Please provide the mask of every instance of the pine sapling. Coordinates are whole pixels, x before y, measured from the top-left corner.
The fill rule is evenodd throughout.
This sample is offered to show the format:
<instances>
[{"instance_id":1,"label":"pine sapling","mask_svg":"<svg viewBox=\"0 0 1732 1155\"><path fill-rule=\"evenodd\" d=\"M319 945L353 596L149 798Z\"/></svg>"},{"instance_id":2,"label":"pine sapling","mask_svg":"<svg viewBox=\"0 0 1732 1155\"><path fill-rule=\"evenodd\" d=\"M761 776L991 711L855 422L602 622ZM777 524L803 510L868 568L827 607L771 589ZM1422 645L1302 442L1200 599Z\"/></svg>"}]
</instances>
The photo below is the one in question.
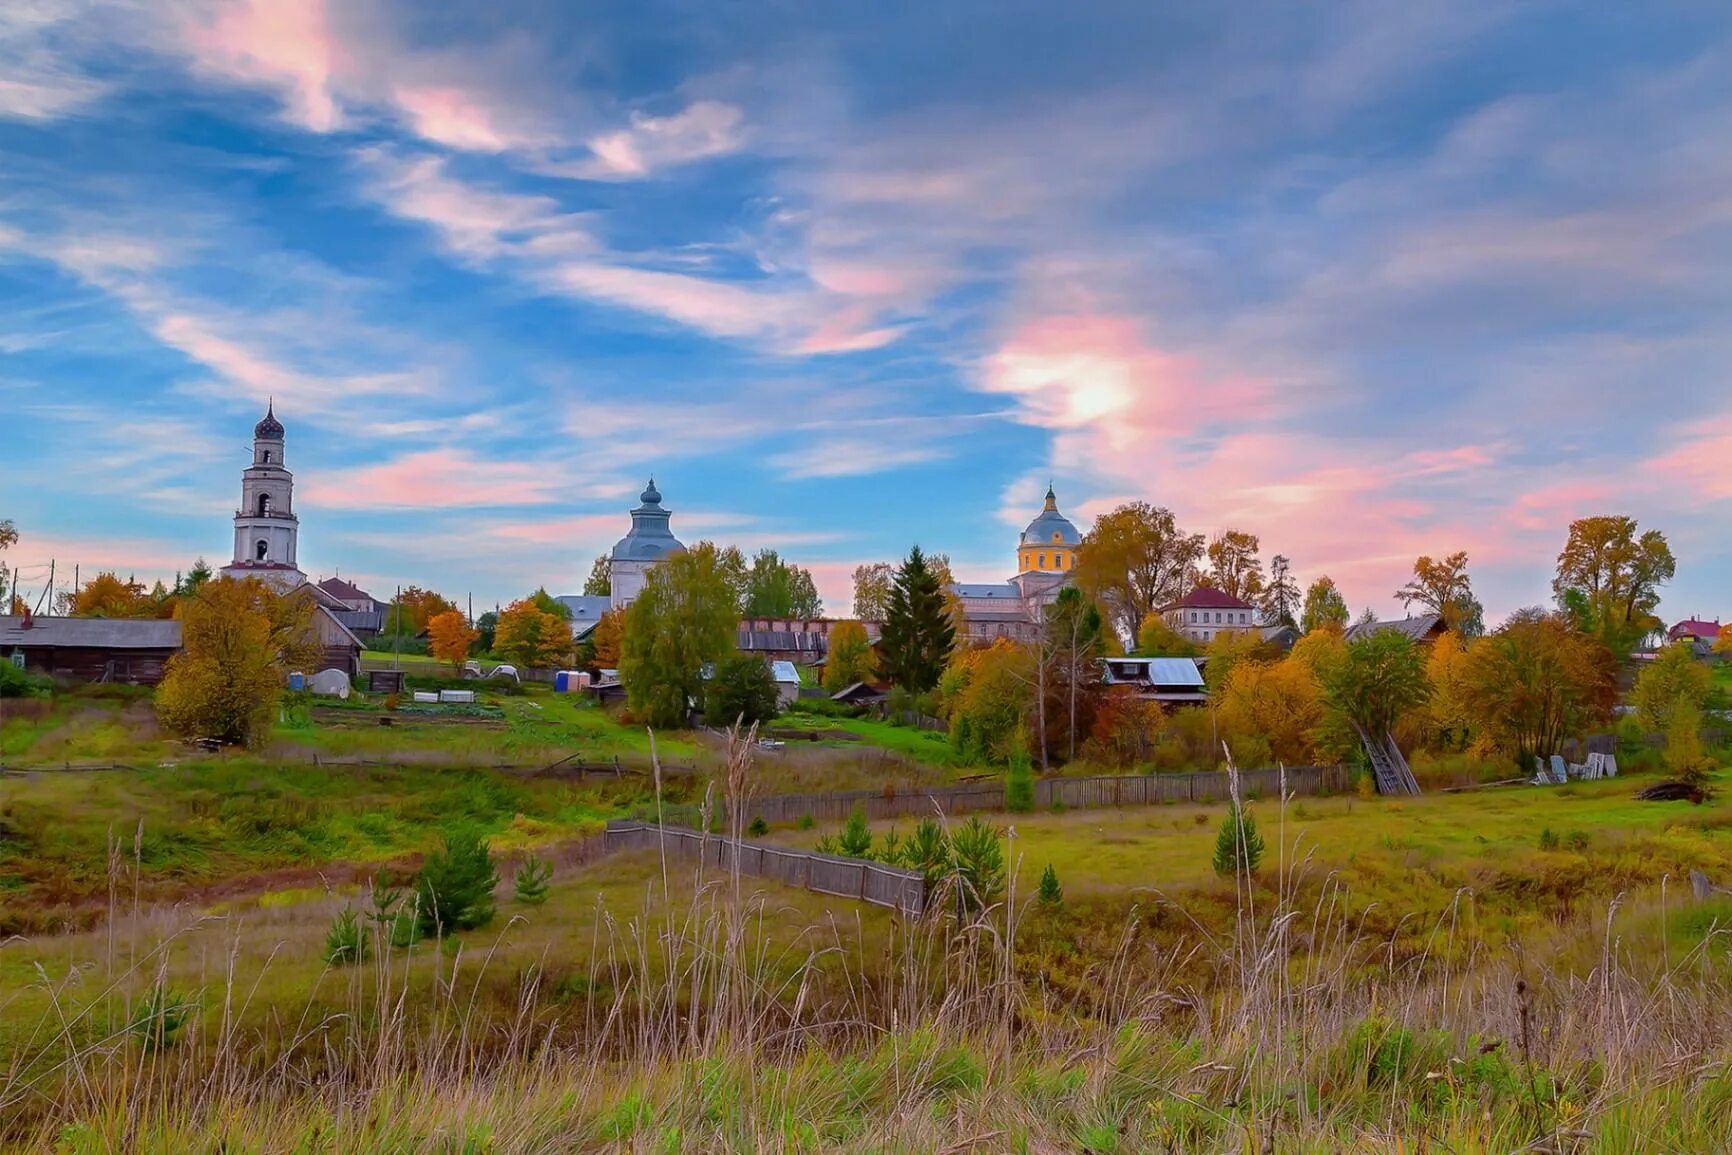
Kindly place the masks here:
<instances>
[{"instance_id":1,"label":"pine sapling","mask_svg":"<svg viewBox=\"0 0 1732 1155\"><path fill-rule=\"evenodd\" d=\"M324 961L331 966L356 965L366 961L368 950L368 936L357 911L351 907L345 907L335 918L327 934L325 942Z\"/></svg>"},{"instance_id":2,"label":"pine sapling","mask_svg":"<svg viewBox=\"0 0 1732 1155\"><path fill-rule=\"evenodd\" d=\"M1236 875L1242 871L1246 875L1254 874L1259 867L1264 851L1264 842L1257 830L1254 819L1240 806L1235 805L1220 826L1213 858L1213 865L1217 874L1224 876Z\"/></svg>"},{"instance_id":3,"label":"pine sapling","mask_svg":"<svg viewBox=\"0 0 1732 1155\"><path fill-rule=\"evenodd\" d=\"M1061 907L1064 900L1062 887L1053 865L1048 863L1040 878L1037 898L1040 905L1047 908L1054 909Z\"/></svg>"},{"instance_id":4,"label":"pine sapling","mask_svg":"<svg viewBox=\"0 0 1732 1155\"><path fill-rule=\"evenodd\" d=\"M843 856L862 859L870 857L873 839L867 824L866 814L861 806L855 806L842 833L835 843L837 853Z\"/></svg>"},{"instance_id":5,"label":"pine sapling","mask_svg":"<svg viewBox=\"0 0 1732 1155\"><path fill-rule=\"evenodd\" d=\"M548 895L548 885L553 872L551 864L538 859L533 855L528 855L519 866L514 877L514 897L517 902L530 905L539 905L546 902Z\"/></svg>"}]
</instances>

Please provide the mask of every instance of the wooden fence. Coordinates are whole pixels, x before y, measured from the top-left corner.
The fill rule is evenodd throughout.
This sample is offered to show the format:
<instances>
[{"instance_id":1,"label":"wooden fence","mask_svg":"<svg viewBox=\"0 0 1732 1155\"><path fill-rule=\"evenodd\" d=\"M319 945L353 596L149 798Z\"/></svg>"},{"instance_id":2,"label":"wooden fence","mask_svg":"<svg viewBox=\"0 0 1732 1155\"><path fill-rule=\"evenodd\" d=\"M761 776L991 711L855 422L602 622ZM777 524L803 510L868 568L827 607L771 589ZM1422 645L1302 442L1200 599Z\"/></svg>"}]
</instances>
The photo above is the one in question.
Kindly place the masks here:
<instances>
[{"instance_id":1,"label":"wooden fence","mask_svg":"<svg viewBox=\"0 0 1732 1155\"><path fill-rule=\"evenodd\" d=\"M689 829L615 820L609 823L604 837L607 853L664 849L683 858L700 859L724 875L732 872L737 858L740 874L765 878L818 893L858 900L918 916L925 911L926 897L923 874L870 861L799 851L747 840L734 840Z\"/></svg>"},{"instance_id":2,"label":"wooden fence","mask_svg":"<svg viewBox=\"0 0 1732 1155\"><path fill-rule=\"evenodd\" d=\"M744 819L761 818L769 824L787 824L809 817L818 822L845 820L857 806L872 820L999 811L1005 810L1005 788L1002 780L958 785L763 797L750 800ZM1217 802L1228 798L1228 777L1225 771L1042 779L1033 783L1035 809L1091 809L1184 802ZM1344 766L1287 768L1285 786L1290 794L1319 795L1346 791L1350 777ZM1281 788L1281 771L1275 768L1240 771L1241 794L1246 797L1275 797Z\"/></svg>"}]
</instances>

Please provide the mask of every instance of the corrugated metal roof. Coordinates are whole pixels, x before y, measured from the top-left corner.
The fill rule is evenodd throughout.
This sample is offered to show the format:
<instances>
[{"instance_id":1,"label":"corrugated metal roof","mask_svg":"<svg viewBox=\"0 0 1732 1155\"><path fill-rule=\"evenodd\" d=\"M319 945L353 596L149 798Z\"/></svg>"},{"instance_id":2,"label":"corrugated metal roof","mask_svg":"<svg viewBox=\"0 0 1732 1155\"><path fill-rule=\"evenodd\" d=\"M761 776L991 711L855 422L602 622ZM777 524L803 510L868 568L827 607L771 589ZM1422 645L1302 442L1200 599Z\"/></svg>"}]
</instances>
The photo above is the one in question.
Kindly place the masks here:
<instances>
[{"instance_id":1,"label":"corrugated metal roof","mask_svg":"<svg viewBox=\"0 0 1732 1155\"><path fill-rule=\"evenodd\" d=\"M1153 686L1180 688L1205 686L1204 678L1195 660L1190 658L1155 658L1129 657L1107 659L1108 681L1144 681ZM1126 680L1123 671L1133 665L1139 670L1132 678Z\"/></svg>"},{"instance_id":2,"label":"corrugated metal roof","mask_svg":"<svg viewBox=\"0 0 1732 1155\"><path fill-rule=\"evenodd\" d=\"M32 628L24 629L22 616L0 616L0 648L21 647L76 647L110 649L179 649L181 642L181 622L170 620L34 617Z\"/></svg>"},{"instance_id":3,"label":"corrugated metal roof","mask_svg":"<svg viewBox=\"0 0 1732 1155\"><path fill-rule=\"evenodd\" d=\"M1380 632L1391 631L1403 633L1415 641L1424 639L1441 621L1440 615L1432 613L1397 620L1375 621L1356 624L1346 631L1345 640L1350 641L1358 640Z\"/></svg>"}]
</instances>

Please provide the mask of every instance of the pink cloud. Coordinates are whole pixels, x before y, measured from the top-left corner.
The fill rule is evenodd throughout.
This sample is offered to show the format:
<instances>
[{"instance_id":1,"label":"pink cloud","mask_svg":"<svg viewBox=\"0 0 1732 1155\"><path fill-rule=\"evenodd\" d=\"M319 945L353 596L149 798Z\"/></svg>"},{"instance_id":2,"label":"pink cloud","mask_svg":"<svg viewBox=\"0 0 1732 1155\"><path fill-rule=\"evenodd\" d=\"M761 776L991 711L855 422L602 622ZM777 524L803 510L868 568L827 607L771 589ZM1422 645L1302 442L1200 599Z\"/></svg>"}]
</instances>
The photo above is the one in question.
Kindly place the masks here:
<instances>
[{"instance_id":1,"label":"pink cloud","mask_svg":"<svg viewBox=\"0 0 1732 1155\"><path fill-rule=\"evenodd\" d=\"M545 142L545 138L508 127L502 123L501 112L477 93L452 85L401 86L392 90L393 99L415 132L424 139L453 148L481 152L498 152Z\"/></svg>"},{"instance_id":2,"label":"pink cloud","mask_svg":"<svg viewBox=\"0 0 1732 1155\"><path fill-rule=\"evenodd\" d=\"M445 160L434 156L401 157L382 148L371 148L357 154L370 177L369 191L398 217L427 224L437 231L447 249L466 258L484 259L513 254L556 258L594 248L581 216L564 212L556 201L549 197L501 192L449 177Z\"/></svg>"},{"instance_id":3,"label":"pink cloud","mask_svg":"<svg viewBox=\"0 0 1732 1155\"><path fill-rule=\"evenodd\" d=\"M1732 499L1732 414L1690 424L1674 431L1677 443L1673 448L1650 461L1647 467L1675 483L1693 487L1691 497L1710 500Z\"/></svg>"},{"instance_id":4,"label":"pink cloud","mask_svg":"<svg viewBox=\"0 0 1732 1155\"><path fill-rule=\"evenodd\" d=\"M332 86L342 49L332 34L326 0L295 0L286 4L271 0L239 0L220 6L208 21L189 24L185 34L200 69L234 80L273 88L281 92L289 119L315 132L329 132L341 126L344 116Z\"/></svg>"},{"instance_id":5,"label":"pink cloud","mask_svg":"<svg viewBox=\"0 0 1732 1155\"><path fill-rule=\"evenodd\" d=\"M717 101L701 100L672 115L661 118L634 112L628 127L591 137L587 143L592 156L581 161L543 165L541 170L549 174L591 180L635 180L645 178L661 170L736 151L742 144L742 112L738 107Z\"/></svg>"},{"instance_id":6,"label":"pink cloud","mask_svg":"<svg viewBox=\"0 0 1732 1155\"><path fill-rule=\"evenodd\" d=\"M383 464L358 469L343 475L325 475L308 480L303 487L303 501L310 506L334 509L418 508L429 509L546 504L560 499L566 482L558 470L543 463L487 460L461 450L437 449L404 456Z\"/></svg>"}]
</instances>

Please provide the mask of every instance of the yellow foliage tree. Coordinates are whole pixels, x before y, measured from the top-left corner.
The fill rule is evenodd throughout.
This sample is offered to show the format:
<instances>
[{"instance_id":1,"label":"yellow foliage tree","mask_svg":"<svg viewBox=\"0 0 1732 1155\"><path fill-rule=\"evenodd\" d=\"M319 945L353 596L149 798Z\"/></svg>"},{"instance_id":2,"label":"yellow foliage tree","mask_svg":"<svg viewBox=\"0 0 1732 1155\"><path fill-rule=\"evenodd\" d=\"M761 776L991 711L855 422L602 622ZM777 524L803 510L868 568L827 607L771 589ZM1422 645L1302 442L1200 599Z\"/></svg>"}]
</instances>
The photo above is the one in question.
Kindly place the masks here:
<instances>
[{"instance_id":1,"label":"yellow foliage tree","mask_svg":"<svg viewBox=\"0 0 1732 1155\"><path fill-rule=\"evenodd\" d=\"M1175 631L1162 613L1155 611L1145 615L1136 635L1136 652L1139 656L1156 657L1195 657L1201 654L1201 648L1194 642Z\"/></svg>"},{"instance_id":2,"label":"yellow foliage tree","mask_svg":"<svg viewBox=\"0 0 1732 1155\"><path fill-rule=\"evenodd\" d=\"M1239 661L1235 663L1217 694L1217 722L1223 739L1237 750L1265 742L1268 756L1290 764L1314 762L1316 758L1315 734L1325 715L1322 688L1307 662L1290 657L1280 662Z\"/></svg>"},{"instance_id":3,"label":"yellow foliage tree","mask_svg":"<svg viewBox=\"0 0 1732 1155\"><path fill-rule=\"evenodd\" d=\"M181 601L182 650L169 660L155 699L158 715L169 729L185 737L213 738L231 744L254 744L268 732L290 670L310 666L320 658L321 648L313 623L314 603L304 592L281 595L257 579L224 579L205 584L196 596Z\"/></svg>"},{"instance_id":4,"label":"yellow foliage tree","mask_svg":"<svg viewBox=\"0 0 1732 1155\"><path fill-rule=\"evenodd\" d=\"M143 585L135 581L123 581L113 572L105 572L97 575L73 594L69 608L70 616L125 619L138 618L151 618L157 616L157 604L147 593Z\"/></svg>"},{"instance_id":5,"label":"yellow foliage tree","mask_svg":"<svg viewBox=\"0 0 1732 1155\"><path fill-rule=\"evenodd\" d=\"M1440 636L1433 646L1427 662L1427 675L1433 689L1427 708L1427 726L1432 744L1445 751L1465 750L1474 738L1474 715L1468 704L1470 658L1468 648L1459 635L1452 631Z\"/></svg>"},{"instance_id":6,"label":"yellow foliage tree","mask_svg":"<svg viewBox=\"0 0 1732 1155\"><path fill-rule=\"evenodd\" d=\"M454 670L460 672L474 644L480 637L480 632L470 626L463 614L454 608L436 615L429 620L427 627L430 636L429 651L434 658L450 664Z\"/></svg>"},{"instance_id":7,"label":"yellow foliage tree","mask_svg":"<svg viewBox=\"0 0 1732 1155\"><path fill-rule=\"evenodd\" d=\"M834 694L858 682L866 680L872 675L875 663L873 651L864 625L857 621L838 622L830 631L823 682L824 688Z\"/></svg>"},{"instance_id":8,"label":"yellow foliage tree","mask_svg":"<svg viewBox=\"0 0 1732 1155\"><path fill-rule=\"evenodd\" d=\"M610 609L601 616L589 637L594 666L601 669L618 669L621 659L626 613L624 609Z\"/></svg>"},{"instance_id":9,"label":"yellow foliage tree","mask_svg":"<svg viewBox=\"0 0 1732 1155\"><path fill-rule=\"evenodd\" d=\"M542 609L532 599L520 599L505 608L499 615L496 627L494 650L521 666L546 668L560 664L572 649L571 626L566 620L557 615Z\"/></svg>"},{"instance_id":10,"label":"yellow foliage tree","mask_svg":"<svg viewBox=\"0 0 1732 1155\"><path fill-rule=\"evenodd\" d=\"M1722 627L1713 646L1713 652L1724 655L1732 656L1732 623Z\"/></svg>"}]
</instances>

